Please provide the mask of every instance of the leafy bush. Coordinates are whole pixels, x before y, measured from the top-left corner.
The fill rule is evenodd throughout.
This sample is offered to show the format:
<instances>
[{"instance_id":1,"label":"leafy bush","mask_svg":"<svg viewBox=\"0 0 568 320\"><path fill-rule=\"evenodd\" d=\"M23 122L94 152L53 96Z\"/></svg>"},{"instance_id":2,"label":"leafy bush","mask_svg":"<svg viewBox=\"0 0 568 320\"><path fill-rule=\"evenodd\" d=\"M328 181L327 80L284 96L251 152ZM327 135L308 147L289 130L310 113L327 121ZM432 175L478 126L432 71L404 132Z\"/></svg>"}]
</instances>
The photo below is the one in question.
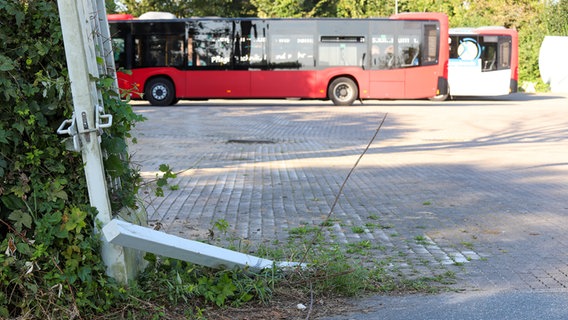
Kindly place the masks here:
<instances>
[{"instance_id":1,"label":"leafy bush","mask_svg":"<svg viewBox=\"0 0 568 320\"><path fill-rule=\"evenodd\" d=\"M99 249L100 241L93 231L96 209L90 207L81 154L67 150L56 130L63 120L71 118L73 109L56 0L34 1L7 0L0 3L0 14L3 18L0 28L0 274L0 318L16 317L64 319L87 313L107 311L115 301L124 297L120 287L105 275L105 267L101 260ZM137 171L130 168L125 150L130 128L141 118L133 113L129 105L115 98L113 91L109 89L109 79L100 79L106 109L113 114L113 126L103 136L103 147L106 151L105 166L110 179L114 182L111 198L114 211L127 205L135 209L137 188L140 179Z\"/></svg>"}]
</instances>

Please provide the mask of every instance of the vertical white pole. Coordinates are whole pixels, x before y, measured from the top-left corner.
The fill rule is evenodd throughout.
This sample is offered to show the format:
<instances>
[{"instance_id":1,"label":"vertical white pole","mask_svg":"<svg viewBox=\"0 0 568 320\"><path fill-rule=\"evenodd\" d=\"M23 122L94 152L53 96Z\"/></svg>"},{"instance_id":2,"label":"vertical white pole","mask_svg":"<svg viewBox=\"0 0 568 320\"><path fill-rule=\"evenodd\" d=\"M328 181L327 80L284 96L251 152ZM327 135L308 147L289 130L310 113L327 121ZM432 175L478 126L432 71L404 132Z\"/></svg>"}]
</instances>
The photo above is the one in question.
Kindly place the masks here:
<instances>
[{"instance_id":1,"label":"vertical white pole","mask_svg":"<svg viewBox=\"0 0 568 320\"><path fill-rule=\"evenodd\" d=\"M91 31L88 13L93 11L93 7L89 0L58 0L59 11L74 106L74 115L80 140L83 161L90 202L98 211L96 219L96 224L104 225L112 220L112 215L105 176L98 133L95 121L96 106L103 103L99 99L95 81L93 79L99 77L92 30ZM125 260L124 249L120 246L113 245L107 242L103 238L102 247L102 257L107 267L107 274L121 283L125 283L129 280Z\"/></svg>"}]
</instances>

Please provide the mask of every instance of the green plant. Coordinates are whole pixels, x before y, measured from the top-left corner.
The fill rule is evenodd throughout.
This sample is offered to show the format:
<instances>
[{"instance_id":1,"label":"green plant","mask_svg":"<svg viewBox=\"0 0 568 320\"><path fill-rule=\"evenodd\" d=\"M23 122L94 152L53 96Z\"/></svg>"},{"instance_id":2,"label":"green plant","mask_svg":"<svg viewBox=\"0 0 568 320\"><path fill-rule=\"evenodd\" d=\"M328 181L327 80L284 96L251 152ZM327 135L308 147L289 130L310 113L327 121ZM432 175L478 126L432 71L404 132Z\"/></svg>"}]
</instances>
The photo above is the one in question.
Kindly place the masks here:
<instances>
[{"instance_id":1,"label":"green plant","mask_svg":"<svg viewBox=\"0 0 568 320\"><path fill-rule=\"evenodd\" d=\"M329 218L327 219L320 224L320 226L326 227L330 227L334 225L337 221L338 220L334 219Z\"/></svg>"},{"instance_id":2,"label":"green plant","mask_svg":"<svg viewBox=\"0 0 568 320\"><path fill-rule=\"evenodd\" d=\"M152 254L147 254L145 258L151 264L141 276L139 283L142 297L156 299L163 296L169 303L176 305L181 302L186 303L197 298L202 299L203 303L212 303L217 306L222 307L227 305L238 306L255 298L266 301L270 298L271 292L269 281L275 277L266 277L266 273L277 271L273 270L265 270L263 274L249 274L244 270L237 269L233 270L216 270L169 258L159 258Z\"/></svg>"},{"instance_id":3,"label":"green plant","mask_svg":"<svg viewBox=\"0 0 568 320\"><path fill-rule=\"evenodd\" d=\"M355 243L351 243L347 245L347 249L346 252L349 253L354 253L358 254L363 255L368 253L372 246L370 241L368 240L362 240L362 241Z\"/></svg>"},{"instance_id":4,"label":"green plant","mask_svg":"<svg viewBox=\"0 0 568 320\"><path fill-rule=\"evenodd\" d=\"M417 244L424 245L429 245L430 243L430 242L427 237L422 235L417 235L419 236L415 236L414 239Z\"/></svg>"},{"instance_id":5,"label":"green plant","mask_svg":"<svg viewBox=\"0 0 568 320\"><path fill-rule=\"evenodd\" d=\"M168 185L169 183L169 179L173 179L177 177L177 173L176 175L172 170L169 165L165 164L161 164L159 167L159 171L162 172L162 175L156 174L156 190L155 192L157 196L164 196L163 187Z\"/></svg>"},{"instance_id":6,"label":"green plant","mask_svg":"<svg viewBox=\"0 0 568 320\"><path fill-rule=\"evenodd\" d=\"M222 219L220 219L216 221L215 220L214 227L224 234L226 234L229 229L229 224L226 220Z\"/></svg>"},{"instance_id":7,"label":"green plant","mask_svg":"<svg viewBox=\"0 0 568 320\"><path fill-rule=\"evenodd\" d=\"M365 233L365 228L364 228L360 226L352 226L351 228L352 232L359 234Z\"/></svg>"},{"instance_id":8,"label":"green plant","mask_svg":"<svg viewBox=\"0 0 568 320\"><path fill-rule=\"evenodd\" d=\"M304 225L299 227L293 228L288 231L290 235L295 236L300 236L298 237L304 236L310 234L318 233L319 232L319 228L312 226Z\"/></svg>"},{"instance_id":9,"label":"green plant","mask_svg":"<svg viewBox=\"0 0 568 320\"><path fill-rule=\"evenodd\" d=\"M0 14L4 19L0 27L0 145L0 318L16 318L24 315L29 318L55 318L62 319L91 314L108 312L114 304L126 298L125 293L114 281L106 276L106 268L100 256L100 240L94 229L95 208L90 207L81 154L67 150L56 130L63 120L70 119L73 112L56 0L40 1L5 1L0 6ZM106 112L113 114L113 125L101 135L106 172L109 179L110 198L113 211L124 207L137 208L137 194L140 178L136 169L131 168L126 150L127 140L131 138L129 131L142 117L135 114L127 103L116 98L116 92L112 88L113 80L105 76L96 80Z\"/></svg>"},{"instance_id":10,"label":"green plant","mask_svg":"<svg viewBox=\"0 0 568 320\"><path fill-rule=\"evenodd\" d=\"M465 247L471 250L473 250L474 246L474 244L470 242L464 241L462 241L461 244Z\"/></svg>"},{"instance_id":11,"label":"green plant","mask_svg":"<svg viewBox=\"0 0 568 320\"><path fill-rule=\"evenodd\" d=\"M365 227L369 229L369 230L378 229L389 229L393 227L389 225L383 225L379 223L365 223Z\"/></svg>"}]
</instances>

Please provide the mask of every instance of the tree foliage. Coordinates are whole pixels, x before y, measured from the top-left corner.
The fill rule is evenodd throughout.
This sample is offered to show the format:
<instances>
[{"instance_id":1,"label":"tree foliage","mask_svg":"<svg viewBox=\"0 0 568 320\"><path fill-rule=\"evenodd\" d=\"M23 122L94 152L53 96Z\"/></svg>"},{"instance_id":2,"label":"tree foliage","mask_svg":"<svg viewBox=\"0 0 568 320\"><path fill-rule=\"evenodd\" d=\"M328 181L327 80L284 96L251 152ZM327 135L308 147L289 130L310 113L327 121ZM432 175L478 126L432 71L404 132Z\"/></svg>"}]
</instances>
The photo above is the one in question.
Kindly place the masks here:
<instances>
[{"instance_id":1,"label":"tree foliage","mask_svg":"<svg viewBox=\"0 0 568 320\"><path fill-rule=\"evenodd\" d=\"M135 16L139 16L144 13L152 11L165 12L169 12L181 18L185 17L200 16L222 16L227 17L250 16L255 16L256 12L248 0L190 0L188 1L182 0L122 0L119 7L118 5L108 12L127 12Z\"/></svg>"},{"instance_id":2,"label":"tree foliage","mask_svg":"<svg viewBox=\"0 0 568 320\"><path fill-rule=\"evenodd\" d=\"M395 6L393 1L385 0L362 0L358 1L346 0L340 0L337 4L337 8L336 12L338 17L351 17L355 18L378 17L383 17L388 16L395 13Z\"/></svg>"},{"instance_id":3,"label":"tree foliage","mask_svg":"<svg viewBox=\"0 0 568 320\"><path fill-rule=\"evenodd\" d=\"M556 36L568 36L568 0L560 0L554 2L547 7L544 16L545 17L543 22L546 27L546 34Z\"/></svg>"}]
</instances>

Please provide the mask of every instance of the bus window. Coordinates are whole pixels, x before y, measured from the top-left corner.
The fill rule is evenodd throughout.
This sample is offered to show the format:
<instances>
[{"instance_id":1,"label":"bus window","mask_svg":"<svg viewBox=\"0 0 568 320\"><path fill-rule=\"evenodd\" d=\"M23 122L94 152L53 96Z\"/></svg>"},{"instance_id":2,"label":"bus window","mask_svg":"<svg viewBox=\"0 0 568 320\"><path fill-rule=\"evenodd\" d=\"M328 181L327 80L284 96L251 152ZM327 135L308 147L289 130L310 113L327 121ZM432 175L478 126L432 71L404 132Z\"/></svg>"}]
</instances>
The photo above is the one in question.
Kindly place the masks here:
<instances>
[{"instance_id":1,"label":"bus window","mask_svg":"<svg viewBox=\"0 0 568 320\"><path fill-rule=\"evenodd\" d=\"M499 44L499 53L498 57L499 61L498 65L498 69L506 69L510 68L511 64L511 42L510 37L501 37L505 39L500 39Z\"/></svg>"},{"instance_id":2,"label":"bus window","mask_svg":"<svg viewBox=\"0 0 568 320\"><path fill-rule=\"evenodd\" d=\"M458 49L460 42L460 37L456 36L450 36L450 41L449 39L450 47L449 58L452 59L457 59L459 58L459 54Z\"/></svg>"},{"instance_id":3,"label":"bus window","mask_svg":"<svg viewBox=\"0 0 568 320\"><path fill-rule=\"evenodd\" d=\"M112 42L114 57L115 65L116 69L123 68L127 67L126 66L126 59L125 44L125 40L122 38L112 38Z\"/></svg>"},{"instance_id":4,"label":"bus window","mask_svg":"<svg viewBox=\"0 0 568 320\"><path fill-rule=\"evenodd\" d=\"M380 55L381 51L379 46L375 44L373 44L371 48L371 65L376 68L377 67L379 63Z\"/></svg>"},{"instance_id":5,"label":"bus window","mask_svg":"<svg viewBox=\"0 0 568 320\"><path fill-rule=\"evenodd\" d=\"M367 47L365 43L365 37L359 36L322 36L320 45L319 46L319 59L320 65L333 66L362 66L362 59L359 57L364 57Z\"/></svg>"},{"instance_id":6,"label":"bus window","mask_svg":"<svg viewBox=\"0 0 568 320\"><path fill-rule=\"evenodd\" d=\"M278 21L272 21L269 26L269 59L270 67L276 69L293 69L308 70L313 69L315 65L314 56L314 35L316 32L316 25L315 21L298 21L292 24L287 20L282 20Z\"/></svg>"},{"instance_id":7,"label":"bus window","mask_svg":"<svg viewBox=\"0 0 568 320\"><path fill-rule=\"evenodd\" d=\"M372 44L371 49L371 69L389 69L394 67L394 35L389 35L383 34L378 36L371 39Z\"/></svg>"},{"instance_id":8,"label":"bus window","mask_svg":"<svg viewBox=\"0 0 568 320\"><path fill-rule=\"evenodd\" d=\"M296 43L296 54L297 60L300 65L300 69L310 69L315 66L314 53L314 39L313 35L296 35L295 39Z\"/></svg>"},{"instance_id":9,"label":"bus window","mask_svg":"<svg viewBox=\"0 0 568 320\"><path fill-rule=\"evenodd\" d=\"M249 20L243 20L241 21L235 21L233 26L234 30L233 34L234 40L233 56L235 69L241 69L246 70L250 68L265 69L267 68L266 25L260 21L253 22Z\"/></svg>"},{"instance_id":10,"label":"bus window","mask_svg":"<svg viewBox=\"0 0 568 320\"><path fill-rule=\"evenodd\" d=\"M424 25L424 38L425 42L423 45L424 49L422 55L422 60L421 65L434 65L438 63L438 50L439 46L438 40L439 42L438 30L437 26L432 24Z\"/></svg>"},{"instance_id":11,"label":"bus window","mask_svg":"<svg viewBox=\"0 0 568 320\"><path fill-rule=\"evenodd\" d=\"M194 46L194 40L192 37L188 37L187 42L187 50L188 66L192 67L193 66L205 66L206 64L205 62L199 54L195 51Z\"/></svg>"},{"instance_id":12,"label":"bus window","mask_svg":"<svg viewBox=\"0 0 568 320\"><path fill-rule=\"evenodd\" d=\"M402 30L399 31L396 40L396 50L395 67L409 67L418 65L421 59L419 55L421 50L420 50L423 28L424 24L416 21L404 21L402 25ZM433 37L438 37L435 33ZM437 45L436 41L435 45Z\"/></svg>"},{"instance_id":13,"label":"bus window","mask_svg":"<svg viewBox=\"0 0 568 320\"><path fill-rule=\"evenodd\" d=\"M141 35L135 37L134 41L135 47L135 60L134 67L153 67L164 66L165 62L164 55L162 50L165 46L165 42L160 35L149 36Z\"/></svg>"},{"instance_id":14,"label":"bus window","mask_svg":"<svg viewBox=\"0 0 568 320\"><path fill-rule=\"evenodd\" d=\"M398 37L398 51L399 49L398 59L399 63L396 63L402 67L406 67L415 66L419 65L419 61L420 45L419 37L415 35L403 35Z\"/></svg>"},{"instance_id":15,"label":"bus window","mask_svg":"<svg viewBox=\"0 0 568 320\"><path fill-rule=\"evenodd\" d=\"M180 67L183 65L183 37L175 35L153 35L149 36L143 35L135 37L134 41L135 45L135 67L163 67L167 66Z\"/></svg>"},{"instance_id":16,"label":"bus window","mask_svg":"<svg viewBox=\"0 0 568 320\"><path fill-rule=\"evenodd\" d=\"M487 43L484 43L480 58L481 59L482 67L482 71L488 71L497 70L497 43L491 43L485 42Z\"/></svg>"},{"instance_id":17,"label":"bus window","mask_svg":"<svg viewBox=\"0 0 568 320\"><path fill-rule=\"evenodd\" d=\"M171 36L167 38L166 47L166 65L176 67L182 67L184 60L184 39L176 36Z\"/></svg>"},{"instance_id":18,"label":"bus window","mask_svg":"<svg viewBox=\"0 0 568 320\"><path fill-rule=\"evenodd\" d=\"M197 23L190 29L194 30L193 39L193 48L194 58L196 62L199 61L199 66L206 66L210 69L226 69L229 67L231 60L231 49L232 45L231 40L231 24L229 21L205 20Z\"/></svg>"}]
</instances>

